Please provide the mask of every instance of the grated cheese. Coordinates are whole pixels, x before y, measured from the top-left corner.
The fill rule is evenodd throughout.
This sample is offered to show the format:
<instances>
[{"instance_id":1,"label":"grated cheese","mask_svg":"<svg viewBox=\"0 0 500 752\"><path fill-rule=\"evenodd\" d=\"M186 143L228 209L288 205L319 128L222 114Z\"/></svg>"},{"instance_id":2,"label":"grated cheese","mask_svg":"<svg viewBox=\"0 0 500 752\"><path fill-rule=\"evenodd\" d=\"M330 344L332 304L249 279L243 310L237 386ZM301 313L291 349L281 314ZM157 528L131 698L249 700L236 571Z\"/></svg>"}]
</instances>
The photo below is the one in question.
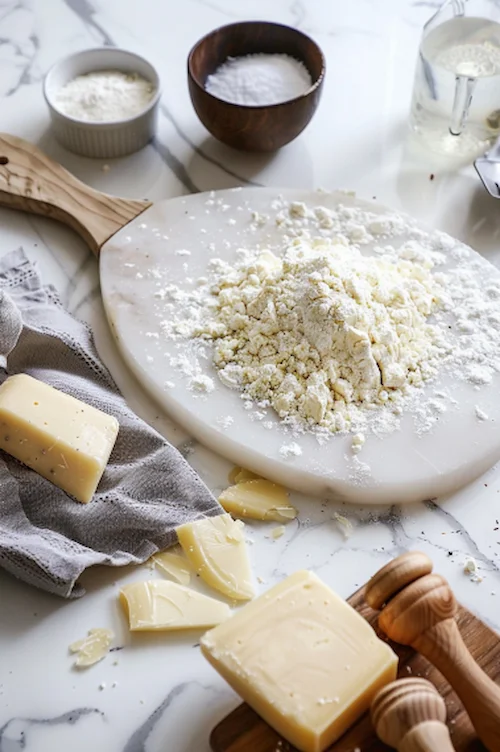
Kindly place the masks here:
<instances>
[{"instance_id":1,"label":"grated cheese","mask_svg":"<svg viewBox=\"0 0 500 752\"><path fill-rule=\"evenodd\" d=\"M295 240L286 248L282 259L267 250L249 264L245 261L228 268L212 288L216 303L213 315L194 328L191 335L214 340L214 362L223 383L242 389L252 400L267 401L283 419L292 418L336 432L350 428L354 411L361 405L395 403L408 385L420 386L435 374L440 360L449 350L439 329L428 323L428 316L444 304L445 290L430 272L431 266L406 260L393 261L375 257L365 257L353 246L330 239ZM292 211L296 213L302 210L292 205ZM360 435L358 447L364 443Z\"/></svg>"}]
</instances>

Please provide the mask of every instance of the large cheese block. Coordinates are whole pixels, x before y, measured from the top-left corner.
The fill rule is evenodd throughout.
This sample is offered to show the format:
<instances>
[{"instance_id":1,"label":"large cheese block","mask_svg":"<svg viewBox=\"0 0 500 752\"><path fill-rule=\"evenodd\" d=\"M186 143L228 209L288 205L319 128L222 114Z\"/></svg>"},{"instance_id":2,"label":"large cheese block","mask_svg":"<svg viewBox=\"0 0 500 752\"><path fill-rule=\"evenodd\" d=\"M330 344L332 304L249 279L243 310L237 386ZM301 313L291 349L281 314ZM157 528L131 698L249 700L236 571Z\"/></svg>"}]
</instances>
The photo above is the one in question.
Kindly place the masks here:
<instances>
[{"instance_id":1,"label":"large cheese block","mask_svg":"<svg viewBox=\"0 0 500 752\"><path fill-rule=\"evenodd\" d=\"M391 648L378 638L371 626L353 609L311 572L299 571L244 607L227 621L206 633L200 642L203 654L241 697L279 733L302 752L322 752L332 744L368 709L376 692L396 677L398 660Z\"/></svg>"},{"instance_id":2,"label":"large cheese block","mask_svg":"<svg viewBox=\"0 0 500 752\"><path fill-rule=\"evenodd\" d=\"M26 374L19 374L8 378L0 387L0 448L34 470L81 502L90 501L104 472L118 433L119 425L115 418Z\"/></svg>"}]
</instances>

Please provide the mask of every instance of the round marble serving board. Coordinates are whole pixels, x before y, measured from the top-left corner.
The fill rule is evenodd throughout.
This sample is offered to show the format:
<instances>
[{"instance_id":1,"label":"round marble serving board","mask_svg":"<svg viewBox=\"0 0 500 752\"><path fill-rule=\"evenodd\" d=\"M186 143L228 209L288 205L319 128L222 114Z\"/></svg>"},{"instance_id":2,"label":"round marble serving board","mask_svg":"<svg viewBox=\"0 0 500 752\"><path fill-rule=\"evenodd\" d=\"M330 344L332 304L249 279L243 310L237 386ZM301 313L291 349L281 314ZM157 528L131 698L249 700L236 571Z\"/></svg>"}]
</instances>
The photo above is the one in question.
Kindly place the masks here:
<instances>
[{"instance_id":1,"label":"round marble serving board","mask_svg":"<svg viewBox=\"0 0 500 752\"><path fill-rule=\"evenodd\" d=\"M221 384L211 363L210 344L206 348L208 357L199 358L192 342L171 342L162 334L161 323L165 317L164 302L155 294L169 283L185 290L193 288L213 257L235 262L237 248L280 247L287 229L276 225L273 202L280 194L287 201L303 201L310 207L335 208L339 204L361 208L377 214L387 214L387 208L343 194L263 188L243 188L181 197L156 204L120 231L105 246L100 259L101 287L109 322L125 360L148 391L173 418L200 441L235 463L300 492L365 504L406 503L447 494L468 483L495 463L500 456L500 377L497 373L490 383L476 387L444 373L422 389L422 399L431 397L436 391L445 390L456 400L456 408L447 410L427 433L418 432L413 414L403 414L399 430L378 437L368 432L366 442L358 456L351 452L352 435L336 435L321 445L312 434L293 436L270 408L264 420L256 420L255 411L246 411L239 393ZM199 394L190 389L189 380L170 360L185 354L193 365L197 360L204 374L212 378L216 387L210 394ZM500 280L500 272L472 251L466 264L473 260L485 284ZM279 449L295 441L302 451L301 456L282 457ZM378 239L378 244L400 244L411 236L403 233L398 238ZM269 217L266 223L258 227L251 217L253 210ZM439 267L439 272L459 263L450 256L450 261ZM374 243L361 247L362 252L370 255ZM225 428L220 421L230 415L234 420ZM489 417L478 421L476 406ZM262 424L272 422L272 430Z\"/></svg>"}]
</instances>

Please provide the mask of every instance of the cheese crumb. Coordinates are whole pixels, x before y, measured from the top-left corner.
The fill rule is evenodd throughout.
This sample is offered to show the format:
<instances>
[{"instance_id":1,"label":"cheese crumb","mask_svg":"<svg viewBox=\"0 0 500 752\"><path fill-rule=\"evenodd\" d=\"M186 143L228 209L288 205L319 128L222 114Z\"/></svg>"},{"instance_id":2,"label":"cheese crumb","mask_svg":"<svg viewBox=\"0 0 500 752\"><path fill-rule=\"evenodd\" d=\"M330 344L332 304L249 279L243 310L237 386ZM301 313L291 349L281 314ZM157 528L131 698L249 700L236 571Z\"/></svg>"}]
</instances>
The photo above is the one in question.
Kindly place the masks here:
<instances>
[{"instance_id":1,"label":"cheese crumb","mask_svg":"<svg viewBox=\"0 0 500 752\"><path fill-rule=\"evenodd\" d=\"M336 522L339 528L345 539L348 539L352 535L354 528L352 524L346 517L342 515L335 511L333 518Z\"/></svg>"},{"instance_id":2,"label":"cheese crumb","mask_svg":"<svg viewBox=\"0 0 500 752\"><path fill-rule=\"evenodd\" d=\"M69 645L69 652L78 654L74 666L78 668L86 668L91 666L103 659L109 651L114 635L111 630L102 628L94 628L89 631L86 637Z\"/></svg>"},{"instance_id":3,"label":"cheese crumb","mask_svg":"<svg viewBox=\"0 0 500 752\"><path fill-rule=\"evenodd\" d=\"M483 581L483 577L478 573L479 571L478 565L476 561L473 557L467 557L463 569L464 573L469 575L471 581L479 583Z\"/></svg>"},{"instance_id":4,"label":"cheese crumb","mask_svg":"<svg viewBox=\"0 0 500 752\"><path fill-rule=\"evenodd\" d=\"M366 439L365 435L361 433L356 433L353 438L351 445L351 449L353 453L359 453L365 443Z\"/></svg>"},{"instance_id":5,"label":"cheese crumb","mask_svg":"<svg viewBox=\"0 0 500 752\"><path fill-rule=\"evenodd\" d=\"M271 531L272 538L276 540L280 538L284 535L285 531L285 526L281 525L276 527Z\"/></svg>"}]
</instances>

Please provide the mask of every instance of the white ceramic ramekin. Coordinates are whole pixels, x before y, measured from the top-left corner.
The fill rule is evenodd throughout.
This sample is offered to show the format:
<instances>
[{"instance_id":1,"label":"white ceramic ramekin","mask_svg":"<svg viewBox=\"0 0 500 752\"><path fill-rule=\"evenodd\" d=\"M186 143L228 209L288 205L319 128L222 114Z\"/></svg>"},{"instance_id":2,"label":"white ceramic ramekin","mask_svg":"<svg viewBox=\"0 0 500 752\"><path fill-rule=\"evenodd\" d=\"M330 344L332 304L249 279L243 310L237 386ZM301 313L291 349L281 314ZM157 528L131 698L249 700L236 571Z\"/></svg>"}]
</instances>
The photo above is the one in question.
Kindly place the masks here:
<instances>
[{"instance_id":1,"label":"white ceramic ramekin","mask_svg":"<svg viewBox=\"0 0 500 752\"><path fill-rule=\"evenodd\" d=\"M69 150L87 157L100 158L112 158L129 154L145 146L154 137L160 94L160 79L154 67L142 57L122 49L108 47L91 49L73 54L56 63L46 74L43 87L44 95L50 111L54 133L58 141ZM117 70L128 73L137 73L151 82L155 88L155 94L146 108L137 115L127 119L101 122L85 121L64 114L57 106L54 100L58 90L76 76L100 70Z\"/></svg>"}]
</instances>

